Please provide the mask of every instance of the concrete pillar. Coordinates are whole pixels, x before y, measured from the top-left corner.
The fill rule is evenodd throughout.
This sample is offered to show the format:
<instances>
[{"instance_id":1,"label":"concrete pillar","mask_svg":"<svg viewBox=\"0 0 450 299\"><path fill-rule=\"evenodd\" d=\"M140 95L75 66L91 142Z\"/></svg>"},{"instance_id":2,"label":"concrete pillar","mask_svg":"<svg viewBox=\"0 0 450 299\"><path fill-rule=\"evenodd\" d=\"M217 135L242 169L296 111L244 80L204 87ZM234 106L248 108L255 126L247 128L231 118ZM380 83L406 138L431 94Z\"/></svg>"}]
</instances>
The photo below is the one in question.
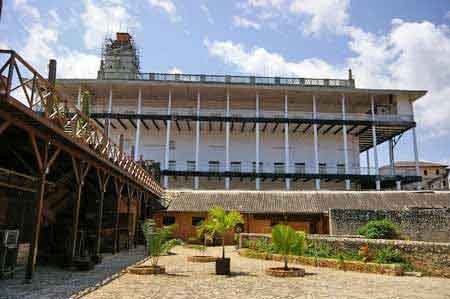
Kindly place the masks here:
<instances>
[{"instance_id":1,"label":"concrete pillar","mask_svg":"<svg viewBox=\"0 0 450 299\"><path fill-rule=\"evenodd\" d=\"M318 139L318 135L317 124L315 123L313 124L314 138L314 153L315 173L319 175L319 158ZM316 97L317 96L313 95L313 120L317 119L317 110ZM320 185L321 181L317 177L315 180L315 184L316 190L320 190L321 186Z\"/></svg>"},{"instance_id":2,"label":"concrete pillar","mask_svg":"<svg viewBox=\"0 0 450 299\"><path fill-rule=\"evenodd\" d=\"M225 160L225 164L226 162L225 168L226 172L230 172L230 122L226 120L226 134L225 153L226 155ZM226 117L230 117L230 96L229 91L227 88L226 105ZM225 189L230 189L230 177L226 177L225 180Z\"/></svg>"},{"instance_id":3,"label":"concrete pillar","mask_svg":"<svg viewBox=\"0 0 450 299\"><path fill-rule=\"evenodd\" d=\"M397 180L396 183L396 189L397 191L401 191L402 187L401 186L401 181Z\"/></svg>"},{"instance_id":4,"label":"concrete pillar","mask_svg":"<svg viewBox=\"0 0 450 299\"><path fill-rule=\"evenodd\" d=\"M112 91L112 87L110 87L109 92L108 110L108 113L111 114L112 112L112 98L113 96ZM111 121L111 120L108 116L107 120L106 133L109 138L111 136L110 131L111 125L110 127Z\"/></svg>"},{"instance_id":5,"label":"concrete pillar","mask_svg":"<svg viewBox=\"0 0 450 299\"><path fill-rule=\"evenodd\" d=\"M394 144L392 139L389 139L388 145L389 147L389 155L390 169L390 173L393 177L395 174L395 167L394 162L395 164L394 157Z\"/></svg>"},{"instance_id":6,"label":"concrete pillar","mask_svg":"<svg viewBox=\"0 0 450 299\"><path fill-rule=\"evenodd\" d=\"M367 175L370 175L371 174L370 163L370 156L369 149L367 149L366 151L366 155L367 171Z\"/></svg>"},{"instance_id":7,"label":"concrete pillar","mask_svg":"<svg viewBox=\"0 0 450 299\"><path fill-rule=\"evenodd\" d=\"M343 124L343 137L344 155L344 159L345 175L349 174L348 148L347 137L347 128L345 124ZM343 94L341 99L342 109L342 118L345 122L346 118L346 108L345 104L346 100L345 95ZM346 179L345 182L346 190L350 190L351 188L351 184L350 179Z\"/></svg>"},{"instance_id":8,"label":"concrete pillar","mask_svg":"<svg viewBox=\"0 0 450 299\"><path fill-rule=\"evenodd\" d=\"M416 176L420 176L421 175L420 172L419 161L418 146L417 142L416 127L412 128L413 142L414 153L415 165ZM416 187L417 190L421 190L421 182L417 182Z\"/></svg>"},{"instance_id":9,"label":"concrete pillar","mask_svg":"<svg viewBox=\"0 0 450 299\"><path fill-rule=\"evenodd\" d=\"M196 122L196 132L195 151L195 171L199 172L199 156L200 136L200 122L198 119ZM198 91L197 94L197 109L196 114L197 112L197 117L200 117L200 102L201 98L200 91ZM194 189L198 190L199 186L199 177L197 176L195 177L194 178Z\"/></svg>"},{"instance_id":10,"label":"concrete pillar","mask_svg":"<svg viewBox=\"0 0 450 299\"><path fill-rule=\"evenodd\" d=\"M376 176L376 190L380 190L381 188L381 184L379 176L378 152L377 143L377 138L375 122L375 99L373 95L371 98L371 111L373 124L372 125L372 137L374 156L374 161L375 167L374 171Z\"/></svg>"},{"instance_id":11,"label":"concrete pillar","mask_svg":"<svg viewBox=\"0 0 450 299\"><path fill-rule=\"evenodd\" d=\"M82 89L80 85L78 88L77 103L77 108L81 110L81 93Z\"/></svg>"},{"instance_id":12,"label":"concrete pillar","mask_svg":"<svg viewBox=\"0 0 450 299\"><path fill-rule=\"evenodd\" d=\"M289 148L289 124L286 122L284 125L284 146L285 150L284 152L285 158L284 156L285 164L285 172L286 174L290 173L290 169ZM287 121L288 118L288 96L289 95L285 94L284 101L284 116ZM286 190L290 190L291 188L291 179L286 177L285 182L285 186Z\"/></svg>"},{"instance_id":13,"label":"concrete pillar","mask_svg":"<svg viewBox=\"0 0 450 299\"><path fill-rule=\"evenodd\" d=\"M164 163L164 170L168 170L169 166L170 152L170 141L171 121L167 119L166 138L165 148ZM167 115L171 115L172 97L172 91L173 90L169 89L168 102L167 111ZM163 187L167 189L169 186L169 178L166 174L163 179Z\"/></svg>"},{"instance_id":14,"label":"concrete pillar","mask_svg":"<svg viewBox=\"0 0 450 299\"><path fill-rule=\"evenodd\" d=\"M140 152L141 124L141 120L139 119L137 119L137 125L136 132L135 145L134 160L137 161L139 160ZM138 102L137 113L140 115L142 111L142 91L140 87L138 90Z\"/></svg>"},{"instance_id":15,"label":"concrete pillar","mask_svg":"<svg viewBox=\"0 0 450 299\"><path fill-rule=\"evenodd\" d=\"M258 176L260 171L260 137L259 122L256 122L255 131L256 139L255 141L256 157L255 161L256 163L255 167L256 171L256 175ZM259 95L260 94L256 93L255 117L259 119ZM255 182L256 186L256 190L260 190L260 178L256 177Z\"/></svg>"}]
</instances>

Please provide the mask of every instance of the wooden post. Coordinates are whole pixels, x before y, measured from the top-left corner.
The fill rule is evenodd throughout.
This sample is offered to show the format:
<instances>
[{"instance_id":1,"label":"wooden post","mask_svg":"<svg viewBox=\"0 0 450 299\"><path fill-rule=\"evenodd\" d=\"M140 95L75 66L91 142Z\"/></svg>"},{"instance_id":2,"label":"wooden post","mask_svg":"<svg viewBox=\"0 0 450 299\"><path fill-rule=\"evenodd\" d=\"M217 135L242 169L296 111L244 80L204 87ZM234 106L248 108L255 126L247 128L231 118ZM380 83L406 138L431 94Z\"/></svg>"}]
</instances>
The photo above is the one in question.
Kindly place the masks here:
<instances>
[{"instance_id":1,"label":"wooden post","mask_svg":"<svg viewBox=\"0 0 450 299\"><path fill-rule=\"evenodd\" d=\"M84 185L84 180L88 172L90 165L86 162L84 166L82 161L76 161L76 159L72 157L72 163L76 181L77 188L76 193L75 203L73 213L72 236L71 247L70 251L71 257L71 263L74 259L76 254L76 247L78 234L79 218L81 203L82 190Z\"/></svg>"},{"instance_id":2,"label":"wooden post","mask_svg":"<svg viewBox=\"0 0 450 299\"><path fill-rule=\"evenodd\" d=\"M38 250L40 232L41 230L42 214L43 204L45 193L46 176L49 172L52 165L61 151L57 148L49 160L48 158L49 150L49 142L44 142L44 150L42 154L37 143L36 138L32 133L29 136L38 166L39 179L37 183L38 188L36 195L36 210L31 245L26 268L25 279L28 281L32 279L35 269Z\"/></svg>"},{"instance_id":3,"label":"wooden post","mask_svg":"<svg viewBox=\"0 0 450 299\"><path fill-rule=\"evenodd\" d=\"M101 170L97 169L97 174L99 186L100 194L100 199L98 205L97 223L96 242L96 251L95 251L97 256L100 257L101 253L101 249L102 229L103 209L104 203L104 199L108 182L110 178L110 175L103 174Z\"/></svg>"},{"instance_id":4,"label":"wooden post","mask_svg":"<svg viewBox=\"0 0 450 299\"><path fill-rule=\"evenodd\" d=\"M123 188L125 184L118 179L116 177L114 180L115 189L116 191L117 201L115 220L114 242L114 246L113 251L114 254L118 252L120 250L119 241L119 211L122 193Z\"/></svg>"}]
</instances>

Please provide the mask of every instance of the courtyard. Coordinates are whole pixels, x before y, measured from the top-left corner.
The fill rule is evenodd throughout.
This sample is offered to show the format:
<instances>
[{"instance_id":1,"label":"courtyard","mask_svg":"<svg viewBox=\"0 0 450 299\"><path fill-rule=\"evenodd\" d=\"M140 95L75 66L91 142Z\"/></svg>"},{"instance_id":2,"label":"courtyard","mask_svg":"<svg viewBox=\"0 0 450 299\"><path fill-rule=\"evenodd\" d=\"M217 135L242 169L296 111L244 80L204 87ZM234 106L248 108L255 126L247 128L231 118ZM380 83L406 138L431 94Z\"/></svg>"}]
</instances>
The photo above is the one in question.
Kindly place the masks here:
<instances>
[{"instance_id":1,"label":"courtyard","mask_svg":"<svg viewBox=\"0 0 450 299\"><path fill-rule=\"evenodd\" d=\"M123 275L104 286L88 294L84 298L169 298L173 299L196 298L231 298L235 299L246 298L362 298L450 298L450 284L448 279L429 277L395 277L382 275L347 272L325 268L305 267L307 274L304 278L277 278L264 275L264 269L271 266L281 266L278 262L251 259L239 256L233 247L227 247L227 256L231 258L232 275L228 277L214 275L214 263L188 263L185 258L190 255L199 255L198 251L178 246L172 250L172 255L161 257L160 264L166 267L167 274L144 276L129 274ZM220 256L221 247L207 248L205 255Z\"/></svg>"}]
</instances>

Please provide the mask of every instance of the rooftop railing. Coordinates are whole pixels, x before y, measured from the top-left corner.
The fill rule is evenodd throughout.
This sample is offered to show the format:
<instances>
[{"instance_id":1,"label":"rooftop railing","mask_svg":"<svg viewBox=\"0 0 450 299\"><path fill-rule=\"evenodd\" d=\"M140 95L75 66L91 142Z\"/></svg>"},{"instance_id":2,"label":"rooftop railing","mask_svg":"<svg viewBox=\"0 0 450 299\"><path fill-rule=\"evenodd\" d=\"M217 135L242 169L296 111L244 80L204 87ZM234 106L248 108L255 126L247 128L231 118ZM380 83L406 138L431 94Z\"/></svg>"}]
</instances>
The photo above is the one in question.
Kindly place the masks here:
<instances>
[{"instance_id":1,"label":"rooftop railing","mask_svg":"<svg viewBox=\"0 0 450 299\"><path fill-rule=\"evenodd\" d=\"M217 75L195 74L181 74L159 73L146 73L132 74L125 72L120 72L114 73L108 72L107 77L114 79L137 80L142 80L166 82L198 83L217 84L233 84L277 86L310 87L347 88L355 88L355 83L353 79L348 80L344 79L329 79L307 78L283 77L250 76Z\"/></svg>"}]
</instances>

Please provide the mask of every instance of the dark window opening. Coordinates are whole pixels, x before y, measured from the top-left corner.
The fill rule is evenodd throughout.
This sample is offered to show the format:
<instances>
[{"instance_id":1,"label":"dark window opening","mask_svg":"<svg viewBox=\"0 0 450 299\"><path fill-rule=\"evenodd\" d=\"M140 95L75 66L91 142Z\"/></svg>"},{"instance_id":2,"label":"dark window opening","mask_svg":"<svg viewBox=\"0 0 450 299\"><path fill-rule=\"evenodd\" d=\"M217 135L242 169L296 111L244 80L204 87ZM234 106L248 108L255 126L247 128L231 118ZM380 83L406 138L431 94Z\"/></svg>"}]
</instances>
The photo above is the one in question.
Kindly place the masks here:
<instances>
[{"instance_id":1,"label":"dark window opening","mask_svg":"<svg viewBox=\"0 0 450 299\"><path fill-rule=\"evenodd\" d=\"M163 225L165 226L175 224L176 220L174 216L164 216L163 219Z\"/></svg>"},{"instance_id":2,"label":"dark window opening","mask_svg":"<svg viewBox=\"0 0 450 299\"><path fill-rule=\"evenodd\" d=\"M192 217L192 224L193 226L197 226L201 224L201 222L202 222L206 219L203 217Z\"/></svg>"}]
</instances>

